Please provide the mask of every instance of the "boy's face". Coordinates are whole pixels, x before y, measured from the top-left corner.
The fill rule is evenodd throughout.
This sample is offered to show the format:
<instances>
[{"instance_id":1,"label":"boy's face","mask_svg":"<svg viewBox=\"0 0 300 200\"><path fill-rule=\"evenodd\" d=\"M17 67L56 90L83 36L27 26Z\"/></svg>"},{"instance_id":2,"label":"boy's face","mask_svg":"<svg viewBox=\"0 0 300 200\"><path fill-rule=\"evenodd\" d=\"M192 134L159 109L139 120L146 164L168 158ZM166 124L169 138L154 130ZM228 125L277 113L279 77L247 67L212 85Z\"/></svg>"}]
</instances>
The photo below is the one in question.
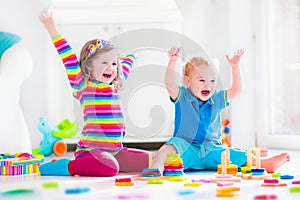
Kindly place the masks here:
<instances>
[{"instance_id":1,"label":"boy's face","mask_svg":"<svg viewBox=\"0 0 300 200\"><path fill-rule=\"evenodd\" d=\"M117 65L118 59L118 54L116 50L110 50L112 51L103 52L100 54L95 55L95 57L92 61L93 71L93 78L98 81L109 84L114 80L117 74L117 69L118 63Z\"/></svg>"},{"instance_id":2,"label":"boy's face","mask_svg":"<svg viewBox=\"0 0 300 200\"><path fill-rule=\"evenodd\" d=\"M206 101L212 96L216 89L216 85L217 75L215 67L207 65L200 65L202 66L193 67L187 76L186 74L184 78L185 83L190 89L193 94L200 100L204 102Z\"/></svg>"}]
</instances>

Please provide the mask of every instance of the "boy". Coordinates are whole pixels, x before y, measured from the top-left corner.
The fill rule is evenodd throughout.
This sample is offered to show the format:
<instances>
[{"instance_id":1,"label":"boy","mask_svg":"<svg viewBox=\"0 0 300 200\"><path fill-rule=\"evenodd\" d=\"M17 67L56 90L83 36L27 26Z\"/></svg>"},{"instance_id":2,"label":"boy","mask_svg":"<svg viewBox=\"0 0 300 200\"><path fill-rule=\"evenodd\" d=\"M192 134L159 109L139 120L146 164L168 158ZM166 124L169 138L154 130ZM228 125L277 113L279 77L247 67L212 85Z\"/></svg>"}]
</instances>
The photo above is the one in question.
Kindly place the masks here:
<instances>
[{"instance_id":1,"label":"boy","mask_svg":"<svg viewBox=\"0 0 300 200\"><path fill-rule=\"evenodd\" d=\"M175 130L172 138L156 152L153 163L152 168L157 168L161 169L168 154L177 153L181 156L185 169L203 170L204 169L216 169L221 162L221 153L227 148L222 146L221 139L221 111L229 105L229 101L240 93L242 89L242 78L239 66L240 59L245 52L242 50L238 50L231 59L227 54L226 57L232 68L232 85L230 89L218 91L216 89L217 71L215 66L207 61L200 57L195 57L189 60L185 66L184 71L184 82L186 87L178 87L175 78L175 66L180 52L180 48L171 48L168 53L169 61L165 77L165 81L166 87L172 101L175 105ZM273 172L289 160L289 154L283 153L261 161L261 165L269 172ZM230 161L240 167L247 163L247 158L246 151L236 148L229 148L230 152Z\"/></svg>"}]
</instances>

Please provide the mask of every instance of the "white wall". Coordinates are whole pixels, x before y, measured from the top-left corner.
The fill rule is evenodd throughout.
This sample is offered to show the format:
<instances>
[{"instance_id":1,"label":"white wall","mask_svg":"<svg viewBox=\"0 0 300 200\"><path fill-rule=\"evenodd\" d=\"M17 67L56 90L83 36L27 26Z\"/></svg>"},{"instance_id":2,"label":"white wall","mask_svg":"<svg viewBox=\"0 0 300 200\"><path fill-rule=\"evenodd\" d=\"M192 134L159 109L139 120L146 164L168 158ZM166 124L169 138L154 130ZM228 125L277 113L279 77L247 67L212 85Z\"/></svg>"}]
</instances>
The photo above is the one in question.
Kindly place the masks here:
<instances>
[{"instance_id":1,"label":"white wall","mask_svg":"<svg viewBox=\"0 0 300 200\"><path fill-rule=\"evenodd\" d=\"M254 93L253 82L254 78L253 74L254 68L253 53L254 49L253 36L253 8L251 0L245 0L241 2L238 0L176 0L177 4L183 15L183 33L203 46L212 57L218 58L221 64L221 72L225 87L230 86L230 80L229 75L230 69L225 60L225 54L230 53L238 49L242 48L246 51L242 61L242 72L244 76L245 87L242 95L232 102L232 124L233 142L234 146L247 147L254 145L254 113L250 113L254 108ZM29 50L33 57L34 65L33 73L23 86L20 104L23 108L25 119L28 125L31 136L33 146L38 146L41 136L36 127L38 122L39 117L48 115L51 102L49 102L49 95L47 91L47 67L52 67L45 64L45 47L50 45L50 41L42 25L38 19L41 10L49 5L50 1L26 0L1 0L0 15L0 30L16 33L22 36L25 47ZM60 119L53 119L53 123L58 123Z\"/></svg>"}]
</instances>

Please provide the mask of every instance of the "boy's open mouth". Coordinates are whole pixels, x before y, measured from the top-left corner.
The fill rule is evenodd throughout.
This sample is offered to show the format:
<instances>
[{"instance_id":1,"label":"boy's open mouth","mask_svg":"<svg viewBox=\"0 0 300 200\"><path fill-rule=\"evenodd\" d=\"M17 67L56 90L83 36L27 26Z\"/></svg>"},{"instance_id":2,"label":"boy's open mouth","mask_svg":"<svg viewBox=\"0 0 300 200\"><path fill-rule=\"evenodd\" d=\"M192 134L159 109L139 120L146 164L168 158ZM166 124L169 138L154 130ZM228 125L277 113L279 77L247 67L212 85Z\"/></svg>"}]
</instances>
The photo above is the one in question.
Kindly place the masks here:
<instances>
[{"instance_id":1,"label":"boy's open mouth","mask_svg":"<svg viewBox=\"0 0 300 200\"><path fill-rule=\"evenodd\" d=\"M209 90L205 90L201 91L201 94L205 96L207 96L211 93L210 92Z\"/></svg>"}]
</instances>

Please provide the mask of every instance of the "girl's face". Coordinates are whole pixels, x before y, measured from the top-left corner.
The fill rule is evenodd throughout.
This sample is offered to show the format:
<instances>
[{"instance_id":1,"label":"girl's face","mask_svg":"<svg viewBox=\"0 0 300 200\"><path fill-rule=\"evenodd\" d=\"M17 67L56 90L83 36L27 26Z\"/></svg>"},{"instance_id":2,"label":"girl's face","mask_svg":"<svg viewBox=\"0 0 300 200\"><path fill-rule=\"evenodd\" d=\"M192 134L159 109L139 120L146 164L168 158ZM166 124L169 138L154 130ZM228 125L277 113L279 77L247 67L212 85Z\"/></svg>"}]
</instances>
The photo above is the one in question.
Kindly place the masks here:
<instances>
[{"instance_id":1,"label":"girl's face","mask_svg":"<svg viewBox=\"0 0 300 200\"><path fill-rule=\"evenodd\" d=\"M98 81L109 84L114 80L117 75L117 70L118 63L117 65L118 59L118 53L116 50L112 50L110 51L104 52L94 55L96 57L92 60L93 72L93 78Z\"/></svg>"},{"instance_id":2,"label":"girl's face","mask_svg":"<svg viewBox=\"0 0 300 200\"><path fill-rule=\"evenodd\" d=\"M189 74L184 77L185 84L189 87L194 96L195 96L200 100L203 102L207 101L214 93L216 89L216 84L217 74L213 66L204 65L206 66L201 66L194 68L192 68Z\"/></svg>"}]
</instances>

